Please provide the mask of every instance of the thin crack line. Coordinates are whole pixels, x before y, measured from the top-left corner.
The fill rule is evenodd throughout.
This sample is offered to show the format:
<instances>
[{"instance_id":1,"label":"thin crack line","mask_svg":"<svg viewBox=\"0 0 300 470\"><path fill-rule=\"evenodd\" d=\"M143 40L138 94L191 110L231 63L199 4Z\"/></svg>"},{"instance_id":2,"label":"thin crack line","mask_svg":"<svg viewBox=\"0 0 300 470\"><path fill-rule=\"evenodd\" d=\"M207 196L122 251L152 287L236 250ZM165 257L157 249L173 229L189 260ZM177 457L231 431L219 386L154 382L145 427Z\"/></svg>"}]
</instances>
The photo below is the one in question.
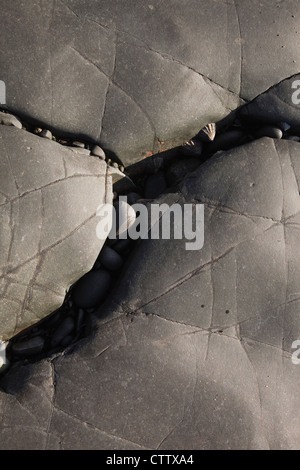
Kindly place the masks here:
<instances>
[{"instance_id":1,"label":"thin crack line","mask_svg":"<svg viewBox=\"0 0 300 470\"><path fill-rule=\"evenodd\" d=\"M69 417L73 420L85 425L102 434L112 439L115 439L120 441L126 443L137 446L142 449L149 450L151 450L150 449L140 444L121 437L107 432L101 429L95 425L80 418L76 416L74 416L66 411L55 405L54 410L63 414Z\"/></svg>"}]
</instances>

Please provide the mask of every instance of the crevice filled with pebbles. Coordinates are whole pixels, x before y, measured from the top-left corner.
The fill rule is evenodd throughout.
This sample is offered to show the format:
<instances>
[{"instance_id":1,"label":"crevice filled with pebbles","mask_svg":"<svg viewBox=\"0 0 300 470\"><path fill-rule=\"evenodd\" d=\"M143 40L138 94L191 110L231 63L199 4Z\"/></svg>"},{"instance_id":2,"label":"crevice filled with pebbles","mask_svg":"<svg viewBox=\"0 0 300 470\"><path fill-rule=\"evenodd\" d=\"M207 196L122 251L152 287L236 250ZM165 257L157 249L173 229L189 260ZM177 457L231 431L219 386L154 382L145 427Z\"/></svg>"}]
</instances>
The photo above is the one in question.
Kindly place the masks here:
<instances>
[{"instance_id":1,"label":"crevice filled with pebbles","mask_svg":"<svg viewBox=\"0 0 300 470\"><path fill-rule=\"evenodd\" d=\"M104 150L98 145L73 139L56 138L51 131L22 122L19 118L3 110L0 113L0 124L14 126L36 134L42 138L51 139L69 147L76 153L96 156L106 161L114 176L114 204L118 212L123 211L127 219L133 214L129 207L136 203L148 205L162 194L174 192L185 176L193 171L219 151L227 150L265 136L275 139L286 139L300 142L300 135L292 133L289 123L281 122L275 124L261 123L240 117L237 110L219 123L209 123L192 139L181 146L153 155L148 156L138 163L125 168L122 162L107 157ZM71 287L62 306L43 320L18 334L9 341L6 352L9 365L19 362L33 362L60 352L75 344L81 339L89 336L93 329L93 315L101 313L101 305L113 291L119 276L125 275L124 266L138 240L108 238L105 243L92 269ZM127 196L127 203L120 203L120 196ZM128 227L119 230L120 234L125 232ZM9 367L1 372L7 371Z\"/></svg>"}]
</instances>

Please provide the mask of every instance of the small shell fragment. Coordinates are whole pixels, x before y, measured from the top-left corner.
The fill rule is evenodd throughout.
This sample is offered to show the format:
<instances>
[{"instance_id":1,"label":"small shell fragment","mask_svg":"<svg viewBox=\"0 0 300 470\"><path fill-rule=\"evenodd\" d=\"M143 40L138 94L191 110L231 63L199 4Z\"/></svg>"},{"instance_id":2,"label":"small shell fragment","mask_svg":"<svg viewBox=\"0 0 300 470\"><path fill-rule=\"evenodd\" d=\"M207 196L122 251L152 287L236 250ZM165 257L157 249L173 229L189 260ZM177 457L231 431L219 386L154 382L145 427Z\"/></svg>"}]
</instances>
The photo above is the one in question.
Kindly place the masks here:
<instances>
[{"instance_id":1,"label":"small shell fragment","mask_svg":"<svg viewBox=\"0 0 300 470\"><path fill-rule=\"evenodd\" d=\"M210 123L201 129L197 136L199 139L205 142L210 142L214 140L216 133L216 127L215 123Z\"/></svg>"}]
</instances>

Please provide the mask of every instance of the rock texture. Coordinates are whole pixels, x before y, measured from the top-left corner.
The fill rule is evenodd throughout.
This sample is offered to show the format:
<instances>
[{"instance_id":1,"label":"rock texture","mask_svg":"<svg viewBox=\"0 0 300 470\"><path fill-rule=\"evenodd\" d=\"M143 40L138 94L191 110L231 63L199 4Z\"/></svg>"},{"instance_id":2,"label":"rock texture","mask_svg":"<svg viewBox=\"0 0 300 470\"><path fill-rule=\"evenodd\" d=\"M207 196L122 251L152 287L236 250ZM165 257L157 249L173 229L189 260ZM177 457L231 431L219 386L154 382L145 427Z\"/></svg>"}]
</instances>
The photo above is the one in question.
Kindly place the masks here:
<instances>
[{"instance_id":1,"label":"rock texture","mask_svg":"<svg viewBox=\"0 0 300 470\"><path fill-rule=\"evenodd\" d=\"M166 175L175 183L181 181L179 189L160 198L158 202L205 204L205 242L201 251L186 251L185 240L143 240L137 243L128 262L122 267L122 277L93 318L93 334L75 345L67 341L75 320L68 316L51 339L55 342L65 340L66 349L34 363L34 357L14 364L0 379L0 449L107 449L111 450L252 449L300 449L300 367L292 362L293 344L300 336L299 187L300 183L299 106L292 102L293 80L299 80L300 55L299 0L198 0L104 1L88 0L1 1L0 50L1 78L6 84L8 110L42 128L72 137L71 141L90 141L117 156L126 167L146 154L190 140L205 125L220 120L245 101L254 100L239 111L239 119L247 124L246 139L258 136L257 129L269 136L270 126L281 140L264 137L245 145L238 128L217 136L206 150L220 151L188 176ZM82 155L14 128L1 127L0 215L1 219L0 290L3 300L23 314L39 316L42 308L61 300L67 285L79 275L77 263L88 271L100 250L90 246L95 242L94 198L104 200L105 164ZM39 351L44 340L38 336L16 347ZM11 330L16 331L24 317L14 315ZM225 151L229 144L239 147ZM51 230L44 230L46 219Z\"/></svg>"},{"instance_id":2,"label":"rock texture","mask_svg":"<svg viewBox=\"0 0 300 470\"><path fill-rule=\"evenodd\" d=\"M185 240L143 240L137 246L121 281L95 320L95 334L67 353L33 364L14 366L1 381L2 417L1 448L85 449L299 449L300 430L299 395L300 383L298 367L291 362L292 342L300 336L299 317L299 214L300 152L298 143L264 138L250 144L218 154L185 179L178 193L162 197L159 202L197 202L205 204L205 240L203 249L197 252L185 250Z\"/></svg>"},{"instance_id":3,"label":"rock texture","mask_svg":"<svg viewBox=\"0 0 300 470\"><path fill-rule=\"evenodd\" d=\"M49 314L61 305L69 287L91 268L105 240L97 239L96 227L99 220L96 216L97 207L102 203L111 202L112 197L111 178L106 176L106 163L95 158L76 155L71 151L54 142L12 127L0 126L0 247L0 339L5 340Z\"/></svg>"},{"instance_id":4,"label":"rock texture","mask_svg":"<svg viewBox=\"0 0 300 470\"><path fill-rule=\"evenodd\" d=\"M7 86L7 106L11 110L66 133L91 139L112 151L126 164L132 163L148 152L180 144L192 137L207 123L218 121L241 103L241 98L248 101L284 78L299 72L300 33L297 22L300 6L298 0L274 1L268 0L240 1L190 0L184 3L179 0L154 0L150 3L136 0L126 4L121 0L90 1L74 0L59 1L16 0L13 4L7 0L1 2L0 11L3 24L0 35L0 48L1 78ZM18 79L22 69L22 80Z\"/></svg>"}]
</instances>

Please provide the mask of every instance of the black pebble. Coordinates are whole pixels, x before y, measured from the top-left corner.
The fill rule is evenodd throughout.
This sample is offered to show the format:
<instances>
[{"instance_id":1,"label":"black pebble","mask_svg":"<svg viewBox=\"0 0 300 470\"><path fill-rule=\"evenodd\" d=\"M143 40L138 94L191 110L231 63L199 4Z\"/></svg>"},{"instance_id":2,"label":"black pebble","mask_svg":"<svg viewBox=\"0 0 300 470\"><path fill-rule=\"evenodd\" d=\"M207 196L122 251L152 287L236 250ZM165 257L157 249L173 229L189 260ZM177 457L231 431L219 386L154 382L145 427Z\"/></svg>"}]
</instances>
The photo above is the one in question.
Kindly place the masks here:
<instances>
[{"instance_id":1,"label":"black pebble","mask_svg":"<svg viewBox=\"0 0 300 470\"><path fill-rule=\"evenodd\" d=\"M254 132L254 137L258 139L258 138L265 137L269 137L275 139L281 139L283 135L283 133L281 129L277 127L273 126L264 126Z\"/></svg>"},{"instance_id":2,"label":"black pebble","mask_svg":"<svg viewBox=\"0 0 300 470\"><path fill-rule=\"evenodd\" d=\"M110 271L116 271L122 267L123 261L122 257L112 248L106 245L104 245L98 257L98 260L102 265L104 267Z\"/></svg>"},{"instance_id":3,"label":"black pebble","mask_svg":"<svg viewBox=\"0 0 300 470\"><path fill-rule=\"evenodd\" d=\"M72 292L73 294L73 299L77 306L86 309L94 307L98 305L104 298L110 286L111 282L111 276L107 270L100 269L95 271L91 271L81 278L74 287Z\"/></svg>"},{"instance_id":4,"label":"black pebble","mask_svg":"<svg viewBox=\"0 0 300 470\"><path fill-rule=\"evenodd\" d=\"M17 355L25 356L29 356L34 355L39 353L43 350L44 344L44 340L41 336L37 336L30 339L23 341L22 342L13 344L12 349L13 352Z\"/></svg>"},{"instance_id":5,"label":"black pebble","mask_svg":"<svg viewBox=\"0 0 300 470\"><path fill-rule=\"evenodd\" d=\"M57 346L61 344L62 340L66 337L70 335L74 328L74 320L69 316L62 321L62 322L53 333L50 344L52 348Z\"/></svg>"},{"instance_id":6,"label":"black pebble","mask_svg":"<svg viewBox=\"0 0 300 470\"><path fill-rule=\"evenodd\" d=\"M122 253L130 247L131 243L132 240L129 238L125 239L118 240L114 245L113 248L117 253Z\"/></svg>"}]
</instances>

